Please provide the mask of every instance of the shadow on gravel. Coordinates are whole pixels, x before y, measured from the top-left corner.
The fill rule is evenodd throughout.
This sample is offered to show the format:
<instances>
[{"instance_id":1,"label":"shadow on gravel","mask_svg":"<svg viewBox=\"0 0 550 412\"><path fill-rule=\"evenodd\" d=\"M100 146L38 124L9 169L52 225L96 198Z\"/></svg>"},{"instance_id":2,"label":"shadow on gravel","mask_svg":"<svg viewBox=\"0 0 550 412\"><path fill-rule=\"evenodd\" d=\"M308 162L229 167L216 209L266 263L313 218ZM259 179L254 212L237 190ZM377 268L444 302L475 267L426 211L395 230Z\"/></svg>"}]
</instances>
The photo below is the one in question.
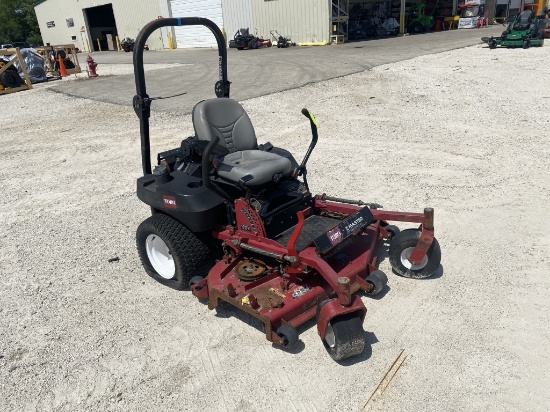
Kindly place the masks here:
<instances>
[{"instance_id":1,"label":"shadow on gravel","mask_svg":"<svg viewBox=\"0 0 550 412\"><path fill-rule=\"evenodd\" d=\"M441 278L444 274L444 269L442 265L440 264L439 268L437 270L431 277L423 279L418 279L421 280L427 281Z\"/></svg>"}]
</instances>

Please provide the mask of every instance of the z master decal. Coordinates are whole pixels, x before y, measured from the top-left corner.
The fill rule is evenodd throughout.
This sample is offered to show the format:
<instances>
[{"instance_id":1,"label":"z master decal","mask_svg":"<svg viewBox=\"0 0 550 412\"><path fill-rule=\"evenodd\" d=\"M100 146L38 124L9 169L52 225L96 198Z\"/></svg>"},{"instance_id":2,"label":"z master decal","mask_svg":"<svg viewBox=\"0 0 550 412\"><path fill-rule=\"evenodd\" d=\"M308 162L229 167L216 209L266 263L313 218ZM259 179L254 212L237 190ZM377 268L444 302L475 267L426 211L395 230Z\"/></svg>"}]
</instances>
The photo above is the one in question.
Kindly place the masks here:
<instances>
[{"instance_id":1,"label":"z master decal","mask_svg":"<svg viewBox=\"0 0 550 412\"><path fill-rule=\"evenodd\" d=\"M362 229L374 221L374 218L368 207L365 207L341 221L337 226L318 237L314 241L315 245L321 253L325 253L349 237L358 230Z\"/></svg>"}]
</instances>

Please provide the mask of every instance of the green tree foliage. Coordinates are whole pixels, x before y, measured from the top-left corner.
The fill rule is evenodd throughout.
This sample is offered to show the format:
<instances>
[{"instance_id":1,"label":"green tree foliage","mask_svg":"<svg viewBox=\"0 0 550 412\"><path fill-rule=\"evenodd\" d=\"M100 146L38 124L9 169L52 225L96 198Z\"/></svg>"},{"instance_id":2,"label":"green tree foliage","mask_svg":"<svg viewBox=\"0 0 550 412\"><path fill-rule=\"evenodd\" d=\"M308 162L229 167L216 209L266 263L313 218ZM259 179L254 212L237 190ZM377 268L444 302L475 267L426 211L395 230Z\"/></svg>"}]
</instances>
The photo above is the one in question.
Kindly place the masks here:
<instances>
[{"instance_id":1,"label":"green tree foliage","mask_svg":"<svg viewBox=\"0 0 550 412\"><path fill-rule=\"evenodd\" d=\"M41 44L42 40L33 4L37 4L37 0L0 0L0 43L8 43L22 41Z\"/></svg>"}]
</instances>

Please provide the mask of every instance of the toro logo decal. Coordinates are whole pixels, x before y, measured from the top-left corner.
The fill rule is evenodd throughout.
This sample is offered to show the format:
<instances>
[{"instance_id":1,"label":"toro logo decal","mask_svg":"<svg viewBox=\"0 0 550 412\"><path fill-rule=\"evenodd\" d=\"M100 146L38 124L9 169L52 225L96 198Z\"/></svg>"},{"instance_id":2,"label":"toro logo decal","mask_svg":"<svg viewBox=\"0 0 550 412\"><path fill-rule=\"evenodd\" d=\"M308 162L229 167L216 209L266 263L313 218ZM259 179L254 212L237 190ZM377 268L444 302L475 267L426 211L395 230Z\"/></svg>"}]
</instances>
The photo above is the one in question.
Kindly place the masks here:
<instances>
[{"instance_id":1,"label":"toro logo decal","mask_svg":"<svg viewBox=\"0 0 550 412\"><path fill-rule=\"evenodd\" d=\"M175 197L171 196L164 195L163 198L163 203L164 207L172 209L176 209L177 205L176 206L176 201Z\"/></svg>"},{"instance_id":2,"label":"toro logo decal","mask_svg":"<svg viewBox=\"0 0 550 412\"><path fill-rule=\"evenodd\" d=\"M332 245L335 245L341 242L342 240L342 234L339 228L337 227L334 228L334 229L326 233Z\"/></svg>"}]
</instances>

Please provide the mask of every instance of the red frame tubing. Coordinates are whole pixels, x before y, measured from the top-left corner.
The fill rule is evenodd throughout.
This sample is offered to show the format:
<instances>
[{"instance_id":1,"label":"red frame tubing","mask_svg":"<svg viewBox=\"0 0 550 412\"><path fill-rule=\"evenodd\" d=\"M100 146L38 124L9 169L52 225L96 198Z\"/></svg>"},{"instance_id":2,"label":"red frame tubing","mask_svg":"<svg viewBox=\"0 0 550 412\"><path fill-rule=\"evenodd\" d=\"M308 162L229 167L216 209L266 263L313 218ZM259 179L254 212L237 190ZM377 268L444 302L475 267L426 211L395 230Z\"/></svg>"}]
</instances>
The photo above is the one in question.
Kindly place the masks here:
<instances>
[{"instance_id":1,"label":"red frame tubing","mask_svg":"<svg viewBox=\"0 0 550 412\"><path fill-rule=\"evenodd\" d=\"M430 247L433 241L434 237L433 223L434 217L434 210L431 208L426 208L424 211L424 221L422 225L421 231L421 235L413 251L409 257L409 262L414 265L420 264Z\"/></svg>"}]
</instances>

